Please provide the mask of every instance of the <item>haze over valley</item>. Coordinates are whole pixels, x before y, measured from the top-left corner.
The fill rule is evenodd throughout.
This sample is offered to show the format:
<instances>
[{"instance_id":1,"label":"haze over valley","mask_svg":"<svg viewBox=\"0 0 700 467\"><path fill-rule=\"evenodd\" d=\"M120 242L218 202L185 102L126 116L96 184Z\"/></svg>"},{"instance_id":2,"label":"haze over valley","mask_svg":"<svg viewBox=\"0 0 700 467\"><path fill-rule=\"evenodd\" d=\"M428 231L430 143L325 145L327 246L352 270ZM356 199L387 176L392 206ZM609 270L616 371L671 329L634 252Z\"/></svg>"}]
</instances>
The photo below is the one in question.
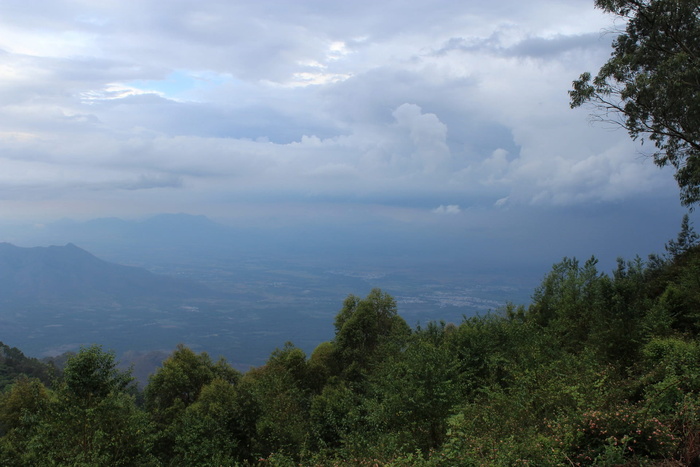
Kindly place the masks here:
<instances>
[{"instance_id":1,"label":"haze over valley","mask_svg":"<svg viewBox=\"0 0 700 467\"><path fill-rule=\"evenodd\" d=\"M554 240L558 232L529 239L530 254L522 255L522 245L492 238L493 251L481 251L483 243L470 247L470 238L449 232L407 232L391 226L376 230L344 232L342 227L274 231L228 226L201 216L170 214L135 220L108 218L80 222L65 220L44 225L6 225L3 236L21 246L0 243L0 262L3 342L23 349L29 356L46 357L79 350L81 346L97 343L115 351L124 364L134 363L141 382L178 343L225 358L241 370L264 363L271 351L290 340L309 354L320 343L333 338L333 319L348 293L363 296L376 286L396 297L399 312L410 325L425 325L431 321L461 322L462 318L497 310L507 303L528 304L532 291L552 264L561 259ZM598 254L604 267L611 268L614 260L590 242L581 246L582 257ZM649 243L619 238L618 251L636 247L649 249ZM33 248L29 245L63 245ZM607 229L599 234L611 238ZM665 231L658 233L660 245Z\"/></svg>"},{"instance_id":2,"label":"haze over valley","mask_svg":"<svg viewBox=\"0 0 700 467\"><path fill-rule=\"evenodd\" d=\"M451 265L428 257L390 259L397 251L376 252L373 256L349 258L347 252L311 254L314 238L300 243L295 251L268 238L240 238L240 232L199 216L165 215L140 222L105 219L85 223L65 222L43 227L41 235L61 242L64 236L77 238L130 267L103 261L75 245L27 248L0 243L0 275L4 279L0 294L3 307L2 321L5 341L35 356L55 356L96 342L116 351L126 361L148 360L167 355L178 343L225 358L242 369L262 364L273 349L290 340L310 354L315 346L333 336L332 319L347 294L365 294L375 286L393 293L407 322L424 325L433 320L459 321L465 317L499 308L508 300L520 302L528 297L530 281L487 271L468 271L459 264Z\"/></svg>"}]
</instances>

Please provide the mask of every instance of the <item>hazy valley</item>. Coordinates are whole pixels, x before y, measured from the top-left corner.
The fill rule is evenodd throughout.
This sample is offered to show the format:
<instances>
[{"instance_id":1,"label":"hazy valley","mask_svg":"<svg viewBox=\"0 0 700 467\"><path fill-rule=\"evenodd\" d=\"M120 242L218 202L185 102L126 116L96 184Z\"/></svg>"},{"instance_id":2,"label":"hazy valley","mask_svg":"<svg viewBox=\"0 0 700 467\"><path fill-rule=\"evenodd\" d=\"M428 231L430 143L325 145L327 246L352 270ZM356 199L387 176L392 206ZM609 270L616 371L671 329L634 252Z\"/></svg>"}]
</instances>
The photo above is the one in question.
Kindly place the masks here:
<instances>
[{"instance_id":1,"label":"hazy valley","mask_svg":"<svg viewBox=\"0 0 700 467\"><path fill-rule=\"evenodd\" d=\"M526 303L532 290L531 284L503 274L494 274L428 254L408 259L400 256L400 245L358 256L357 244L331 254L319 239L309 237L285 244L255 235L245 235L201 217L169 214L138 223L111 219L80 223L65 222L41 228L41 235L26 233L25 242L37 244L65 244L61 247L23 248L8 244L0 244L0 269L5 285L0 289L2 340L36 357L55 356L96 342L115 351L124 363L133 363L140 380L180 343L225 358L240 370L263 364L272 350L290 340L309 354L320 342L333 338L333 319L347 294L365 295L372 287L379 287L396 297L401 315L413 326L435 320L458 322L465 317L501 307L507 301ZM339 240L326 240L328 246Z\"/></svg>"}]
</instances>

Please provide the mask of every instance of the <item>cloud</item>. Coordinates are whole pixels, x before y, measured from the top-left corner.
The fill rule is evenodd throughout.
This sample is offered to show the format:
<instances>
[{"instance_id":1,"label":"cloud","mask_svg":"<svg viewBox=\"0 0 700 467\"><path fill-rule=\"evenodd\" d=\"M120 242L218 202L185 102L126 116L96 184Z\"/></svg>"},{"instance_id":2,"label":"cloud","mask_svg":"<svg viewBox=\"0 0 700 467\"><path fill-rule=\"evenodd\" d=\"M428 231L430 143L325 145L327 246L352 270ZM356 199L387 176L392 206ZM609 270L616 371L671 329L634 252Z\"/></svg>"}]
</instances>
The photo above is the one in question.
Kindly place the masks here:
<instances>
[{"instance_id":1,"label":"cloud","mask_svg":"<svg viewBox=\"0 0 700 467\"><path fill-rule=\"evenodd\" d=\"M600 33L591 32L586 34L566 35L559 34L551 37L528 37L505 50L504 53L508 55L551 59L566 53L600 49L603 51L609 51L610 40L604 40Z\"/></svg>"},{"instance_id":2,"label":"cloud","mask_svg":"<svg viewBox=\"0 0 700 467\"><path fill-rule=\"evenodd\" d=\"M424 114L418 105L405 103L398 107L392 114L399 128L407 130L409 138L413 145L413 150L411 156L418 165L427 173L433 173L443 168L450 158L450 152L446 142L447 128L434 113Z\"/></svg>"},{"instance_id":3,"label":"cloud","mask_svg":"<svg viewBox=\"0 0 700 467\"><path fill-rule=\"evenodd\" d=\"M440 205L447 215L451 206L515 205L559 206L595 202L616 202L675 191L671 177L638 157L638 149L624 133L589 127L584 111L570 111L566 91L581 71L597 69L608 56L610 37L600 36L609 19L587 4L572 2L438 2L380 3L361 0L360 6L313 0L234 3L223 1L173 4L165 11L157 1L77 3L58 0L13 6L11 14L0 5L0 128L0 186L4 199L63 199L66 212L83 200L87 189L104 195L103 211L141 195L142 206L158 206L167 197L196 200L195 211L221 200L248 199L350 202L408 207L426 212L446 199L460 204Z\"/></svg>"},{"instance_id":4,"label":"cloud","mask_svg":"<svg viewBox=\"0 0 700 467\"><path fill-rule=\"evenodd\" d=\"M452 215L461 213L461 209L459 205L441 205L431 211L437 214L443 214Z\"/></svg>"},{"instance_id":5,"label":"cloud","mask_svg":"<svg viewBox=\"0 0 700 467\"><path fill-rule=\"evenodd\" d=\"M494 55L506 57L539 58L552 60L571 53L585 53L592 51L599 51L604 54L608 52L612 38L604 36L597 32L567 35L563 34L556 34L552 36L526 35L513 39L510 29L495 31L490 37L451 37L439 48L432 53L436 56L443 57L454 52L466 54L480 54L486 51Z\"/></svg>"}]
</instances>

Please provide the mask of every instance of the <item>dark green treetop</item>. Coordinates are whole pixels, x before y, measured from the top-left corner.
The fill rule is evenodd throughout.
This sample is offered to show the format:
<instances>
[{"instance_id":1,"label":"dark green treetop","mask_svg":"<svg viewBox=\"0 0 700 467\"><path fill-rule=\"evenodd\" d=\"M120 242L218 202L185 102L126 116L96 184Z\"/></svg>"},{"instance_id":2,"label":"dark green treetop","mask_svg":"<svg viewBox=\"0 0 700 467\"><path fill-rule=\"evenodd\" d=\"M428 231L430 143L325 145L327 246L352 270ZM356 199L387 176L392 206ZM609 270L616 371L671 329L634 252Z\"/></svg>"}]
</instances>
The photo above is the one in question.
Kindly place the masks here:
<instances>
[{"instance_id":1,"label":"dark green treetop","mask_svg":"<svg viewBox=\"0 0 700 467\"><path fill-rule=\"evenodd\" d=\"M113 392L124 392L133 383L134 379L129 372L120 371L117 367L114 352L105 352L97 344L86 348L82 348L79 353L69 358L66 365L63 378L66 390L68 394L86 401L101 400Z\"/></svg>"},{"instance_id":2,"label":"dark green treetop","mask_svg":"<svg viewBox=\"0 0 700 467\"><path fill-rule=\"evenodd\" d=\"M694 230L689 218L689 214L685 214L682 220L680 232L675 240L670 240L665 246L667 253L673 258L681 256L684 253L698 244L699 236Z\"/></svg>"},{"instance_id":3,"label":"dark green treetop","mask_svg":"<svg viewBox=\"0 0 700 467\"><path fill-rule=\"evenodd\" d=\"M157 420L169 423L181 413L188 406L196 401L202 388L218 377L232 384L236 383L240 377L240 373L233 369L223 360L214 363L206 352L198 354L180 343L174 353L163 362L162 367L149 378L149 382L145 390L146 407L154 415Z\"/></svg>"},{"instance_id":4,"label":"dark green treetop","mask_svg":"<svg viewBox=\"0 0 700 467\"><path fill-rule=\"evenodd\" d=\"M351 295L345 299L343 307L336 316L335 323L336 332L333 344L337 357L347 376L357 370L364 370L376 360L381 360L390 353L399 349L410 334L411 330L403 319L398 315L396 303L392 296L380 290L375 288L364 299Z\"/></svg>"}]
</instances>

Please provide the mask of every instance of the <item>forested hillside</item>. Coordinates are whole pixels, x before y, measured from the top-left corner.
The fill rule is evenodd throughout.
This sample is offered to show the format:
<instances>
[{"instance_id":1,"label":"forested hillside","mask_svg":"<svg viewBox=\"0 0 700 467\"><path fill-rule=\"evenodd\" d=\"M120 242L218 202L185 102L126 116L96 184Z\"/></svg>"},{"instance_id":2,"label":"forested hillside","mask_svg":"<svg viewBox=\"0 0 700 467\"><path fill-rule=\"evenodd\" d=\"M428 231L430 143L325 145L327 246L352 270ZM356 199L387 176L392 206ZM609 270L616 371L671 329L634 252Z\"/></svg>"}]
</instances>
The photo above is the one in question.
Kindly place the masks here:
<instances>
[{"instance_id":1,"label":"forested hillside","mask_svg":"<svg viewBox=\"0 0 700 467\"><path fill-rule=\"evenodd\" d=\"M668 243L666 255L620 262L611 275L598 270L594 257L583 263L569 258L555 265L536 290L528 307L511 305L495 312L458 323L434 323L413 330L400 317L394 299L377 288L364 298L348 295L336 317L334 340L320 344L309 357L289 342L272 353L265 365L241 374L226 363L179 346L152 377L142 394L133 387L129 374L118 370L113 355L94 345L69 358L62 377L49 382L40 370L16 377L0 398L1 465L384 465L388 466L557 465L692 465L700 453L700 345L700 246L687 218L677 239ZM5 351L5 368L19 352Z\"/></svg>"}]
</instances>

